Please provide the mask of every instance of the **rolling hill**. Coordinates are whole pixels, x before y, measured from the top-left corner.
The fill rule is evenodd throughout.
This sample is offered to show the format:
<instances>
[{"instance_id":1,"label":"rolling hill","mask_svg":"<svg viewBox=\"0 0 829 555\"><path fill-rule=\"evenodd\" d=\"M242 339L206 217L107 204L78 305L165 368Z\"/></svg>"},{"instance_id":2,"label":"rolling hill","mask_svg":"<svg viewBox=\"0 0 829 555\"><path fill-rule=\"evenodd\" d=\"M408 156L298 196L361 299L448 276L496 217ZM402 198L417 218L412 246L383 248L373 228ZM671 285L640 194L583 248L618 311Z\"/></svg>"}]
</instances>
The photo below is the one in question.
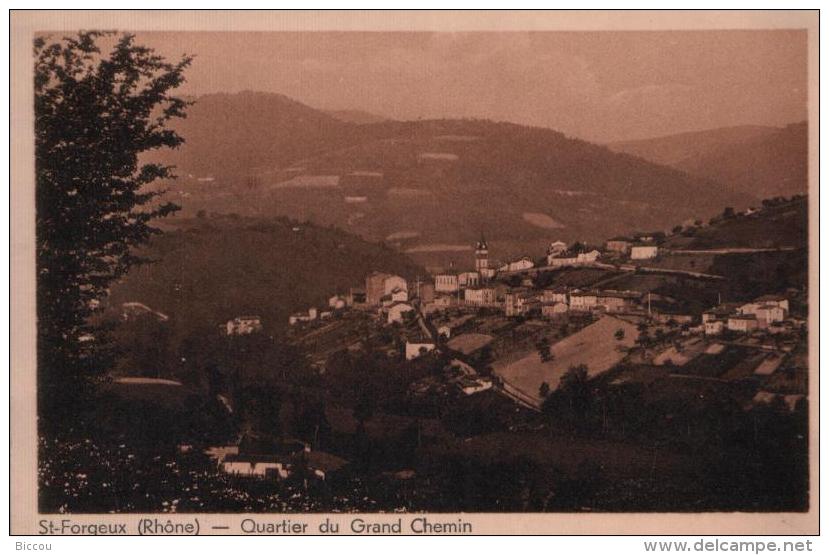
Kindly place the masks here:
<instances>
[{"instance_id":1,"label":"rolling hill","mask_svg":"<svg viewBox=\"0 0 829 555\"><path fill-rule=\"evenodd\" d=\"M728 127L656 137L650 139L616 142L608 145L612 150L629 154L660 164L675 167L679 167L693 159L710 153L717 150L727 149L758 138L765 138L776 132L778 128L766 126L745 126Z\"/></svg>"},{"instance_id":2,"label":"rolling hill","mask_svg":"<svg viewBox=\"0 0 829 555\"><path fill-rule=\"evenodd\" d=\"M801 122L783 128L752 126L724 128L652 139L610 144L611 149L633 155L657 163L671 166L694 175L710 179L741 193L751 195L758 199L776 196L789 196L807 192L808 156L807 123Z\"/></svg>"},{"instance_id":3,"label":"rolling hill","mask_svg":"<svg viewBox=\"0 0 829 555\"><path fill-rule=\"evenodd\" d=\"M667 239L664 246L670 249L780 249L806 249L808 245L808 197L804 196L782 201L766 201L761 209L749 215L740 214L727 218L719 217L714 219L710 225L696 229L692 235L686 236L682 234L675 235Z\"/></svg>"},{"instance_id":4,"label":"rolling hill","mask_svg":"<svg viewBox=\"0 0 829 555\"><path fill-rule=\"evenodd\" d=\"M128 301L141 302L169 316L176 335L182 336L197 328L212 328L236 316L250 314L261 315L266 330L278 331L286 326L289 314L313 306L327 306L327 299L336 292L344 293L352 286L360 286L371 270L383 270L412 278L424 272L403 255L383 246L369 243L336 229L323 228L307 223L296 223L283 218L262 220L230 216L197 218L177 221L175 227L154 238L143 254L156 262L134 267L125 278L113 286L109 302L115 306Z\"/></svg>"},{"instance_id":5,"label":"rolling hill","mask_svg":"<svg viewBox=\"0 0 829 555\"><path fill-rule=\"evenodd\" d=\"M178 129L187 143L164 160L177 166L181 179L165 186L190 216L200 210L265 217L280 215L338 226L372 241L384 241L415 253L420 263L446 263L454 252L461 252L484 231L491 239L492 256L501 259L543 248L551 239L596 240L642 227L658 229L691 217L707 218L727 205L746 206L752 197L734 193L704 180L547 129L478 120L389 121L352 124L277 94L243 93L232 95L212 95L200 97Z\"/></svg>"}]
</instances>

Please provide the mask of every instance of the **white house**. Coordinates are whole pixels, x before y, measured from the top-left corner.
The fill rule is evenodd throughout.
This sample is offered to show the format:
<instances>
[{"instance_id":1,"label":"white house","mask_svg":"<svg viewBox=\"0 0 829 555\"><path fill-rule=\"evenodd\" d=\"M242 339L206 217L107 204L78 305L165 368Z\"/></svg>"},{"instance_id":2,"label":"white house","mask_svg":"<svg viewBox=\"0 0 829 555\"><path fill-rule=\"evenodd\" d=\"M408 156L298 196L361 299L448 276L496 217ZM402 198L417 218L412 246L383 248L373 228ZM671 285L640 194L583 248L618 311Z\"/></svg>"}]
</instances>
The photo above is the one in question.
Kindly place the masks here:
<instances>
[{"instance_id":1,"label":"white house","mask_svg":"<svg viewBox=\"0 0 829 555\"><path fill-rule=\"evenodd\" d=\"M227 335L248 335L262 330L262 324L259 316L239 316L226 322L226 331Z\"/></svg>"},{"instance_id":2,"label":"white house","mask_svg":"<svg viewBox=\"0 0 829 555\"><path fill-rule=\"evenodd\" d=\"M720 335L723 331L725 327L725 324L723 320L715 319L710 319L704 322L704 331L705 335Z\"/></svg>"},{"instance_id":3,"label":"white house","mask_svg":"<svg viewBox=\"0 0 829 555\"><path fill-rule=\"evenodd\" d=\"M495 289L490 287L476 287L474 288L467 288L464 292L464 299L466 303L479 306L490 306L496 304L497 300Z\"/></svg>"},{"instance_id":4,"label":"white house","mask_svg":"<svg viewBox=\"0 0 829 555\"><path fill-rule=\"evenodd\" d=\"M630 252L630 258L633 260L639 260L652 259L657 257L658 253L658 247L655 245L636 245L631 247Z\"/></svg>"},{"instance_id":5,"label":"white house","mask_svg":"<svg viewBox=\"0 0 829 555\"><path fill-rule=\"evenodd\" d=\"M756 316L763 326L773 323L784 321L788 315L788 301L786 298L772 295L767 295L758 298L753 302L742 305L736 310L740 314Z\"/></svg>"},{"instance_id":6,"label":"white house","mask_svg":"<svg viewBox=\"0 0 829 555\"><path fill-rule=\"evenodd\" d=\"M515 272L524 271L533 268L535 264L529 257L522 257L522 258L508 263L502 266L498 271L507 272Z\"/></svg>"},{"instance_id":7,"label":"white house","mask_svg":"<svg viewBox=\"0 0 829 555\"><path fill-rule=\"evenodd\" d=\"M224 473L240 476L279 479L286 479L290 474L290 464L285 462L279 457L268 455L227 455L221 463L221 468Z\"/></svg>"},{"instance_id":8,"label":"white house","mask_svg":"<svg viewBox=\"0 0 829 555\"><path fill-rule=\"evenodd\" d=\"M440 293L453 293L459 291L459 282L457 274L439 274L435 276L435 292Z\"/></svg>"},{"instance_id":9,"label":"white house","mask_svg":"<svg viewBox=\"0 0 829 555\"><path fill-rule=\"evenodd\" d=\"M405 354L406 360L413 360L435 349L435 344L432 342L411 342L407 341L405 347Z\"/></svg>"},{"instance_id":10,"label":"white house","mask_svg":"<svg viewBox=\"0 0 829 555\"><path fill-rule=\"evenodd\" d=\"M765 325L772 323L782 322L786 319L787 313L783 308L775 304L765 304L758 307L754 310L754 315Z\"/></svg>"},{"instance_id":11,"label":"white house","mask_svg":"<svg viewBox=\"0 0 829 555\"><path fill-rule=\"evenodd\" d=\"M414 308L408 303L401 302L392 305L388 310L387 321L390 324L397 322L398 323L404 323L404 315L414 311Z\"/></svg>"},{"instance_id":12,"label":"white house","mask_svg":"<svg viewBox=\"0 0 829 555\"><path fill-rule=\"evenodd\" d=\"M548 255L558 255L567 251L567 244L559 240L552 242L549 246L547 250Z\"/></svg>"},{"instance_id":13,"label":"white house","mask_svg":"<svg viewBox=\"0 0 829 555\"><path fill-rule=\"evenodd\" d=\"M306 313L301 312L292 314L289 318L289 324L294 325L300 322L308 322L316 320L318 317L318 310L314 307L310 307Z\"/></svg>"},{"instance_id":14,"label":"white house","mask_svg":"<svg viewBox=\"0 0 829 555\"><path fill-rule=\"evenodd\" d=\"M784 296L780 295L764 295L758 298L753 302L764 304L774 304L782 308L787 312L791 311L790 310L789 303L788 299Z\"/></svg>"},{"instance_id":15,"label":"white house","mask_svg":"<svg viewBox=\"0 0 829 555\"><path fill-rule=\"evenodd\" d=\"M574 292L570 294L570 310L577 311L589 311L598 308L598 295L594 292Z\"/></svg>"},{"instance_id":16,"label":"white house","mask_svg":"<svg viewBox=\"0 0 829 555\"><path fill-rule=\"evenodd\" d=\"M761 327L766 327L770 324L784 321L787 316L787 311L778 304L771 302L767 303L759 302L753 302L741 306L737 309L737 313L741 315L754 316Z\"/></svg>"},{"instance_id":17,"label":"white house","mask_svg":"<svg viewBox=\"0 0 829 555\"><path fill-rule=\"evenodd\" d=\"M758 327L758 319L753 315L733 315L728 318L727 325L728 330L744 333L750 332Z\"/></svg>"}]
</instances>

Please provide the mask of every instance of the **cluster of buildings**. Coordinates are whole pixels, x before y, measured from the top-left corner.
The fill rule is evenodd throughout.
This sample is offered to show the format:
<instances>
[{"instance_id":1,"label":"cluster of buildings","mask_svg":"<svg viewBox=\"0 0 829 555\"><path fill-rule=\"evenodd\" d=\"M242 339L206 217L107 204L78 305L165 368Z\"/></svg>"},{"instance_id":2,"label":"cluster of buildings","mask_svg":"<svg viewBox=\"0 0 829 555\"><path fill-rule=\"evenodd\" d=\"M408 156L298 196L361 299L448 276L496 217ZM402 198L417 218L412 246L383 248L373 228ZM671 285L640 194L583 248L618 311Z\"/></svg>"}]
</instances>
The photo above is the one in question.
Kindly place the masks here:
<instances>
[{"instance_id":1,"label":"cluster of buildings","mask_svg":"<svg viewBox=\"0 0 829 555\"><path fill-rule=\"evenodd\" d=\"M482 236L474 245L474 269L458 271L452 269L436 273L432 282L418 281L412 284L399 275L376 271L367 276L364 289L352 287L347 294L338 294L329 299L329 311L319 312L313 308L290 316L289 323L293 325L330 317L333 311L354 308L380 311L387 324L402 323L419 310L425 315L456 306L485 307L504 310L508 317L537 313L547 317L556 317L572 311L583 312L602 310L615 313L631 311L643 297L640 293L628 291L596 291L562 290L537 292L531 289L533 283L529 278L522 288L511 288L493 278L499 275L522 273L536 267L531 257L522 257L495 268L490 263L487 240ZM572 252L564 241L554 241L547 249L546 263L549 268L589 266L597 263L602 253L596 249ZM659 253L652 236L639 236L635 240L619 237L607 241L606 251L628 255L633 259L655 258Z\"/></svg>"},{"instance_id":2,"label":"cluster of buildings","mask_svg":"<svg viewBox=\"0 0 829 555\"><path fill-rule=\"evenodd\" d=\"M749 333L755 330L766 330L772 333L782 331L791 325L789 314L789 301L784 295L764 295L747 304L731 303L722 304L702 313L702 323L705 335L718 335L727 330L740 333Z\"/></svg>"},{"instance_id":3,"label":"cluster of buildings","mask_svg":"<svg viewBox=\"0 0 829 555\"><path fill-rule=\"evenodd\" d=\"M598 312L617 313L628 313L640 310L644 294L635 291L597 290L582 290L577 288L551 287L539 291L524 288L514 289L506 293L504 299L504 309L506 316L525 316L537 314L547 318L553 318L565 315L571 312L586 313Z\"/></svg>"}]
</instances>

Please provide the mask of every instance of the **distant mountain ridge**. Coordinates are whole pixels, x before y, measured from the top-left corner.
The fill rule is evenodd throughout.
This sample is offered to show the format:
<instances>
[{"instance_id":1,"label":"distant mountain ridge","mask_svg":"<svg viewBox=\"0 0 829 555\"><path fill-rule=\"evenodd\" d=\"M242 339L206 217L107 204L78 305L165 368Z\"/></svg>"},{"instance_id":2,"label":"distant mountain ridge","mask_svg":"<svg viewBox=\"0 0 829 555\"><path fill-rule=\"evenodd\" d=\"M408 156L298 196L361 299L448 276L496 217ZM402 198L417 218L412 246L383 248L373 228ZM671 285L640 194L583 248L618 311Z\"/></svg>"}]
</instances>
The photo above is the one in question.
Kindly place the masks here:
<instances>
[{"instance_id":1,"label":"distant mountain ridge","mask_svg":"<svg viewBox=\"0 0 829 555\"><path fill-rule=\"evenodd\" d=\"M657 163L668 165L697 176L708 178L741 193L752 195L756 199L805 193L808 188L808 129L806 121L782 127L745 126L715 129L644 140L614 143L608 146L613 150L633 155Z\"/></svg>"},{"instance_id":2,"label":"distant mountain ridge","mask_svg":"<svg viewBox=\"0 0 829 555\"><path fill-rule=\"evenodd\" d=\"M567 136L553 130L498 122L464 119L352 124L281 95L258 93L208 95L197 99L187 118L176 125L186 142L179 150L164 154L166 162L176 165L182 180L166 185L190 215L199 210L269 217L279 215L335 225L374 241L392 237L408 237L403 246L467 245L483 232L491 234L496 256L503 257L542 248L553 239L594 240L640 228L661 229L691 217L708 217L728 206L748 206L753 197L717 186L707 180Z\"/></svg>"},{"instance_id":3,"label":"distant mountain ridge","mask_svg":"<svg viewBox=\"0 0 829 555\"><path fill-rule=\"evenodd\" d=\"M754 139L767 137L775 133L779 128L768 126L743 125L674 134L639 140L621 141L607 144L612 150L629 154L660 164L676 167L691 159L711 152L716 149L728 148Z\"/></svg>"},{"instance_id":4,"label":"distant mountain ridge","mask_svg":"<svg viewBox=\"0 0 829 555\"><path fill-rule=\"evenodd\" d=\"M350 123L359 124L380 123L390 119L367 111L350 109L352 110L325 110L325 113L341 121Z\"/></svg>"}]
</instances>

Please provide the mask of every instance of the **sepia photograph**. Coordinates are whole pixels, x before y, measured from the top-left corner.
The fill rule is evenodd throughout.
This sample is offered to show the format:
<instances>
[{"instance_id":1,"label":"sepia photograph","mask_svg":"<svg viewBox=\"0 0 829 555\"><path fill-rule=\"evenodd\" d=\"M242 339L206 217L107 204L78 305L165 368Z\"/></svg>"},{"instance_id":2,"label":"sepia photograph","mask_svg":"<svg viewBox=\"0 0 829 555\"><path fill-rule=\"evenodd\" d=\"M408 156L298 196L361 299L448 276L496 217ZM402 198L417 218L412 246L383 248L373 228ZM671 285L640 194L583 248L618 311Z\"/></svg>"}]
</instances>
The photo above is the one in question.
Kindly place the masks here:
<instances>
[{"instance_id":1,"label":"sepia photograph","mask_svg":"<svg viewBox=\"0 0 829 555\"><path fill-rule=\"evenodd\" d=\"M815 532L817 510L817 12L693 12L685 29L681 13L18 12L12 86L26 111L13 112L12 481L31 499L19 528L30 534L185 533L187 515L229 515L230 525L200 531L231 534L325 533L304 516L338 515L338 534L486 534L475 519L549 518L532 522L535 533L557 533L555 516L747 515L750 533L765 534L790 517L808 519L786 534Z\"/></svg>"}]
</instances>

